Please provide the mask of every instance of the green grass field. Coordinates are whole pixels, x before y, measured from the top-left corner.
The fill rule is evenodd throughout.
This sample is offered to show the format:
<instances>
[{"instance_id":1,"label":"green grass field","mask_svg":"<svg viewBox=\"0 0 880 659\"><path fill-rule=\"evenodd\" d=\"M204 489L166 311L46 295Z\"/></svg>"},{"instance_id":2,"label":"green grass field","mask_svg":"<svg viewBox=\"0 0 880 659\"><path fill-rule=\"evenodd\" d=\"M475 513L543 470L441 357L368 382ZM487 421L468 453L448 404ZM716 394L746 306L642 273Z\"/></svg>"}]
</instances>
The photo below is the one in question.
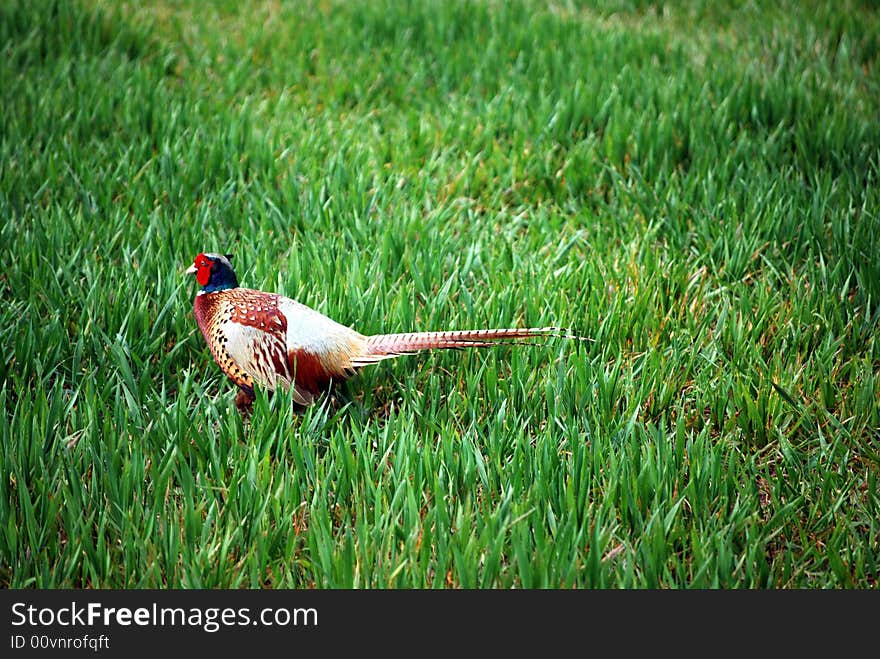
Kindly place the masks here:
<instances>
[{"instance_id":1,"label":"green grass field","mask_svg":"<svg viewBox=\"0 0 880 659\"><path fill-rule=\"evenodd\" d=\"M863 3L626 2L254 2L11 2L0 3L0 267L2 376L0 434L0 585L11 587L544 587L877 588L880 563L880 12ZM365 333L527 325L569 327L594 340L408 356L370 369L303 413L286 396L259 396L248 426L233 407L234 390L213 362L191 314L196 282L180 274L200 250L232 252L242 284L287 294Z\"/></svg>"}]
</instances>

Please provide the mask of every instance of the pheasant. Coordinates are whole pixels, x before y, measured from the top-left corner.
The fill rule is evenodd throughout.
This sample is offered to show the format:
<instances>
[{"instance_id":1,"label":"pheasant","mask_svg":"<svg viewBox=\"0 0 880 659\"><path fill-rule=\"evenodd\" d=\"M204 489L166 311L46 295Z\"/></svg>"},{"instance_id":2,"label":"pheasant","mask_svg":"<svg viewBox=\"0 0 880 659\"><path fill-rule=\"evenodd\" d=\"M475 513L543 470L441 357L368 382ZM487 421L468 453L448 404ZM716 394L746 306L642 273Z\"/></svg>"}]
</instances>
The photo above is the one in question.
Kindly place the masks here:
<instances>
[{"instance_id":1,"label":"pheasant","mask_svg":"<svg viewBox=\"0 0 880 659\"><path fill-rule=\"evenodd\" d=\"M194 274L201 287L194 300L194 315L213 357L223 372L239 389L234 403L243 414L249 411L255 398L255 386L271 391L292 389L293 400L301 406L311 405L332 383L348 379L361 368L384 360L428 349L483 347L502 340L521 339L545 335L565 335L557 328L480 329L472 330L364 335L292 299L276 294L240 287L228 255L200 253L185 274Z\"/></svg>"}]
</instances>

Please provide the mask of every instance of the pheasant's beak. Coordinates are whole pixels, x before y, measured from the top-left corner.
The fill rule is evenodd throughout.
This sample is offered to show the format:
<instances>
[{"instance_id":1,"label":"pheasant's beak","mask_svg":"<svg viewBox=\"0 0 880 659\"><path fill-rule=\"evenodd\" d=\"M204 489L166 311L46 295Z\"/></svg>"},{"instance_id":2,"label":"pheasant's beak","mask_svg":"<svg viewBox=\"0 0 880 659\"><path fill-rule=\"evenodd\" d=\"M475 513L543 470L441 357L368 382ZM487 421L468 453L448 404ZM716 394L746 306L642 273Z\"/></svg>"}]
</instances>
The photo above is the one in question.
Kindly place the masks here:
<instances>
[{"instance_id":1,"label":"pheasant's beak","mask_svg":"<svg viewBox=\"0 0 880 659\"><path fill-rule=\"evenodd\" d=\"M196 274L197 270L195 263L188 268L184 271L184 274L189 275Z\"/></svg>"}]
</instances>

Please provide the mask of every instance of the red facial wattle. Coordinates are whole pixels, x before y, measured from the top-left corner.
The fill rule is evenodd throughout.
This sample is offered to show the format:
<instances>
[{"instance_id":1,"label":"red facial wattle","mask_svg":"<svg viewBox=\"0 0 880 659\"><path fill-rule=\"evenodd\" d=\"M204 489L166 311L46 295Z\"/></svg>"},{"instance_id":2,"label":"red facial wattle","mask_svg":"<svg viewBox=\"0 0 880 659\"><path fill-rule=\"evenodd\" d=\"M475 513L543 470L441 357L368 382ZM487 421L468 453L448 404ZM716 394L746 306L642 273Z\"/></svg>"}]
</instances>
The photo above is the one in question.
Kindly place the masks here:
<instances>
[{"instance_id":1,"label":"red facial wattle","mask_svg":"<svg viewBox=\"0 0 880 659\"><path fill-rule=\"evenodd\" d=\"M198 254L194 260L194 267L197 280L201 286L206 286L210 280L212 267L213 263L205 254Z\"/></svg>"},{"instance_id":2,"label":"red facial wattle","mask_svg":"<svg viewBox=\"0 0 880 659\"><path fill-rule=\"evenodd\" d=\"M211 266L210 262L203 261L197 264L197 270L196 275L198 283L203 286L207 285L210 279L211 273Z\"/></svg>"}]
</instances>

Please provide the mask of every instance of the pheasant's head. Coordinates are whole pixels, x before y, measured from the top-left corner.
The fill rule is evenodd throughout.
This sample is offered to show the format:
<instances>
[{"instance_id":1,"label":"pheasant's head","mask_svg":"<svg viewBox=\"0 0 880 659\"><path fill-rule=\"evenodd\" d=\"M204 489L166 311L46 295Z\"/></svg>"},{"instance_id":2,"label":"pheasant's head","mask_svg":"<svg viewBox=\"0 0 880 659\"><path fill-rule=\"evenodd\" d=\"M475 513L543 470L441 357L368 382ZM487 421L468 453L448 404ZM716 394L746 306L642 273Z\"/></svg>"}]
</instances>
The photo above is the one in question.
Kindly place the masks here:
<instances>
[{"instance_id":1,"label":"pheasant's head","mask_svg":"<svg viewBox=\"0 0 880 659\"><path fill-rule=\"evenodd\" d=\"M201 253L195 257L193 265L186 270L186 274L195 274L198 282L202 287L202 292L211 292L238 287L238 282L230 261L232 255L224 255L213 253Z\"/></svg>"}]
</instances>

